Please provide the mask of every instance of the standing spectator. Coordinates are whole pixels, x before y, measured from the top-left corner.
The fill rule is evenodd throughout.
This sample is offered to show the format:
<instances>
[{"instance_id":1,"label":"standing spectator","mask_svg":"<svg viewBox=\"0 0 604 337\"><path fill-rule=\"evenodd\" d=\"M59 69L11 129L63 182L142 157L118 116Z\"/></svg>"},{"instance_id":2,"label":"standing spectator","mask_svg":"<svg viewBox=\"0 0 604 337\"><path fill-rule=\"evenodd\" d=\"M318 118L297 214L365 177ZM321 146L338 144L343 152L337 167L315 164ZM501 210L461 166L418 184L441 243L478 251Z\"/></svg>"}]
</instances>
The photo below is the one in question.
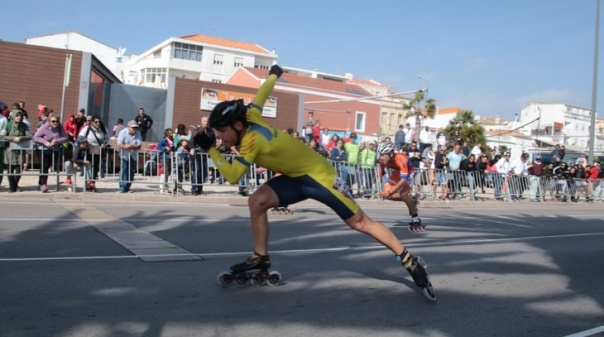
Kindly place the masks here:
<instances>
[{"instance_id":1,"label":"standing spectator","mask_svg":"<svg viewBox=\"0 0 604 337\"><path fill-rule=\"evenodd\" d=\"M471 151L469 147L467 142L465 140L462 145L461 150L465 157L469 157Z\"/></svg>"},{"instance_id":2,"label":"standing spectator","mask_svg":"<svg viewBox=\"0 0 604 337\"><path fill-rule=\"evenodd\" d=\"M371 198L373 190L374 181L375 173L375 167L377 163L377 151L376 153L377 144L372 141L367 146L361 153L361 160L360 162L363 188L362 195L363 198Z\"/></svg>"},{"instance_id":3,"label":"standing spectator","mask_svg":"<svg viewBox=\"0 0 604 337\"><path fill-rule=\"evenodd\" d=\"M395 141L396 151L399 152L401 151L405 143L405 134L404 125L400 124L399 126L399 130L395 132Z\"/></svg>"},{"instance_id":4,"label":"standing spectator","mask_svg":"<svg viewBox=\"0 0 604 337\"><path fill-rule=\"evenodd\" d=\"M194 167L194 171L192 177L192 186L191 191L193 196L203 195L203 185L208 177L209 173L208 162L208 156L206 152L201 148L195 145L193 145L190 151L190 155L193 159ZM200 122L200 128L198 132L210 132L210 130L207 116L202 116ZM217 171L215 171L210 178L210 182L216 179L216 175Z\"/></svg>"},{"instance_id":5,"label":"standing spectator","mask_svg":"<svg viewBox=\"0 0 604 337\"><path fill-rule=\"evenodd\" d=\"M436 136L436 140L439 148L442 146L446 146L446 140L447 142L446 135L441 127L439 129Z\"/></svg>"},{"instance_id":6,"label":"standing spectator","mask_svg":"<svg viewBox=\"0 0 604 337\"><path fill-rule=\"evenodd\" d=\"M418 148L416 141L412 141L409 149L407 154L410 164L413 168L413 170L410 174L410 183L413 184L412 188L411 193L420 193L420 182L421 184L420 177L421 177L420 170L420 165L422 160L421 153Z\"/></svg>"},{"instance_id":7,"label":"standing spectator","mask_svg":"<svg viewBox=\"0 0 604 337\"><path fill-rule=\"evenodd\" d=\"M329 129L324 127L323 132L321 135L321 146L328 151L327 146L330 140Z\"/></svg>"},{"instance_id":8,"label":"standing spectator","mask_svg":"<svg viewBox=\"0 0 604 337\"><path fill-rule=\"evenodd\" d=\"M9 116L9 120L13 120L16 113L21 111L18 103L14 103L12 106L12 109Z\"/></svg>"},{"instance_id":9,"label":"standing spectator","mask_svg":"<svg viewBox=\"0 0 604 337\"><path fill-rule=\"evenodd\" d=\"M465 180L470 191L471 200L475 200L475 191L476 193L475 186L476 186L475 181L475 175L477 170L476 159L475 155L470 154L468 157L463 159L460 164L460 170L465 172L465 176L460 178Z\"/></svg>"},{"instance_id":10,"label":"standing spectator","mask_svg":"<svg viewBox=\"0 0 604 337\"><path fill-rule=\"evenodd\" d=\"M475 155L475 156L477 159L481 157L482 153L482 148L481 150L482 145L479 141L472 149L470 153Z\"/></svg>"},{"instance_id":11,"label":"standing spectator","mask_svg":"<svg viewBox=\"0 0 604 337\"><path fill-rule=\"evenodd\" d=\"M76 139L79 134L82 128L85 126L87 118L86 117L85 110L86 109L82 108L76 113L75 121L77 128L75 133Z\"/></svg>"},{"instance_id":12,"label":"standing spectator","mask_svg":"<svg viewBox=\"0 0 604 337\"><path fill-rule=\"evenodd\" d=\"M485 155L481 155L479 160L477 162L477 172L476 170L477 177L477 186L480 187L483 194L485 193L486 177L489 171L490 167L488 157Z\"/></svg>"},{"instance_id":13,"label":"standing spectator","mask_svg":"<svg viewBox=\"0 0 604 337\"><path fill-rule=\"evenodd\" d=\"M304 135L306 139L306 142L310 141L313 135L312 136L313 131L312 129L315 124L314 113L313 111L309 111L304 130Z\"/></svg>"},{"instance_id":14,"label":"standing spectator","mask_svg":"<svg viewBox=\"0 0 604 337\"><path fill-rule=\"evenodd\" d=\"M67 122L66 120L63 124L63 126L68 135L71 142L75 142L77 138L78 134L77 132L78 128L77 124L75 120L75 115L74 113L70 113L67 118Z\"/></svg>"},{"instance_id":15,"label":"standing spectator","mask_svg":"<svg viewBox=\"0 0 604 337\"><path fill-rule=\"evenodd\" d=\"M423 152L424 150L428 145L433 143L432 133L427 125L420 131L419 136L420 147L419 148L420 152Z\"/></svg>"},{"instance_id":16,"label":"standing spectator","mask_svg":"<svg viewBox=\"0 0 604 337\"><path fill-rule=\"evenodd\" d=\"M512 169L512 175L510 176L509 183L512 201L520 200L524 197L522 195L527 185L527 167L526 162L528 159L528 153L522 153L520 157L514 160L511 165Z\"/></svg>"},{"instance_id":17,"label":"standing spectator","mask_svg":"<svg viewBox=\"0 0 604 337\"><path fill-rule=\"evenodd\" d=\"M68 141L68 136L63 127L55 116L50 118L48 123L45 123L38 128L33 138L35 142L39 144L41 163L41 168L38 183L40 191L48 194L49 190L47 183L49 170L52 165L54 170L58 171L59 161L63 147L62 145Z\"/></svg>"},{"instance_id":18,"label":"standing spectator","mask_svg":"<svg viewBox=\"0 0 604 337\"><path fill-rule=\"evenodd\" d=\"M23 144L23 142L28 142L31 138L31 132L25 123L23 123L23 112L19 111L15 115L10 124L10 128L4 126L0 131L0 143L7 142L8 146L6 146L10 149L12 143L19 144ZM12 194L18 190L18 186L21 176L21 170L24 163L24 158L26 151L23 149L12 149L4 153L0 160L2 164L6 163L8 166L8 172L9 190ZM20 147L24 148L25 146Z\"/></svg>"},{"instance_id":19,"label":"standing spectator","mask_svg":"<svg viewBox=\"0 0 604 337\"><path fill-rule=\"evenodd\" d=\"M509 161L511 156L510 152L505 152L504 154L494 166L497 172L494 176L495 194L495 200L503 200L502 189L508 177L508 175L512 169L511 165Z\"/></svg>"},{"instance_id":20,"label":"standing spectator","mask_svg":"<svg viewBox=\"0 0 604 337\"><path fill-rule=\"evenodd\" d=\"M598 172L597 176L599 183L600 190L597 198L597 202L601 202L603 201L604 189L604 169L599 162L595 162L593 167L596 167ZM595 191L595 186L594 188L594 193Z\"/></svg>"},{"instance_id":21,"label":"standing spectator","mask_svg":"<svg viewBox=\"0 0 604 337\"><path fill-rule=\"evenodd\" d=\"M342 179L346 184L349 191L350 195L352 195L352 185L355 183L356 167L359 161L360 145L356 143L358 137L356 133L351 133L349 137L349 141L345 141L344 146L346 157L345 161L349 164L347 168L342 170Z\"/></svg>"},{"instance_id":22,"label":"standing spectator","mask_svg":"<svg viewBox=\"0 0 604 337\"><path fill-rule=\"evenodd\" d=\"M587 164L587 160L586 159L585 154L581 154L579 158L577 158L575 164L578 165L583 166L581 167L585 168Z\"/></svg>"},{"instance_id":23,"label":"standing spectator","mask_svg":"<svg viewBox=\"0 0 604 337\"><path fill-rule=\"evenodd\" d=\"M527 171L529 175L529 188L530 198L531 202L539 202L543 199L539 196L544 196L543 185L541 179L543 173L544 167L541 159L543 158L539 155L537 155L532 163L527 167Z\"/></svg>"},{"instance_id":24,"label":"standing spectator","mask_svg":"<svg viewBox=\"0 0 604 337\"><path fill-rule=\"evenodd\" d=\"M321 135L320 120L317 120L315 124L312 128L312 139L314 139L318 147L321 143Z\"/></svg>"},{"instance_id":25,"label":"standing spectator","mask_svg":"<svg viewBox=\"0 0 604 337\"><path fill-rule=\"evenodd\" d=\"M0 139L0 186L3 180L4 168L5 161L4 158L5 146L8 144L2 139ZM5 116L0 114L0 132L3 132L5 135L8 128L8 120Z\"/></svg>"},{"instance_id":26,"label":"standing spectator","mask_svg":"<svg viewBox=\"0 0 604 337\"><path fill-rule=\"evenodd\" d=\"M144 108L140 107L138 111L138 114L135 119L136 122L139 127L139 132L141 133L142 141L146 141L146 135L149 130L152 126L154 121L153 120L150 116L146 114Z\"/></svg>"},{"instance_id":27,"label":"standing spectator","mask_svg":"<svg viewBox=\"0 0 604 337\"><path fill-rule=\"evenodd\" d=\"M560 161L564 161L565 153L565 145L561 145L559 151L558 151L559 153Z\"/></svg>"},{"instance_id":28,"label":"standing spectator","mask_svg":"<svg viewBox=\"0 0 604 337\"><path fill-rule=\"evenodd\" d=\"M140 133L138 130L138 123L132 119L128 124L127 128L121 130L117 137L117 148L120 149L120 157L121 161L120 168L120 178L119 185L120 193L127 193L131 191L131 187L137 165L138 153L142 144L142 138Z\"/></svg>"},{"instance_id":29,"label":"standing spectator","mask_svg":"<svg viewBox=\"0 0 604 337\"><path fill-rule=\"evenodd\" d=\"M435 171L433 185L433 193L435 197L437 193L437 186L441 186L441 194L440 199L442 200L446 199L447 177L446 171L448 166L448 160L446 154L446 145L441 145L443 146L439 146L439 151L435 153L434 164Z\"/></svg>"},{"instance_id":30,"label":"standing spectator","mask_svg":"<svg viewBox=\"0 0 604 337\"><path fill-rule=\"evenodd\" d=\"M464 157L461 151L461 146L458 141L454 146L452 151L447 154L448 163L449 163L448 169L449 169L450 178L448 182L449 188L451 193L450 198L455 199L461 193L460 178L460 164Z\"/></svg>"},{"instance_id":31,"label":"standing spectator","mask_svg":"<svg viewBox=\"0 0 604 337\"><path fill-rule=\"evenodd\" d=\"M338 176L342 177L342 168L341 163L345 158L345 154L343 146L344 146L344 143L342 139L338 139L335 146L331 148L329 158L332 162L337 171Z\"/></svg>"},{"instance_id":32,"label":"standing spectator","mask_svg":"<svg viewBox=\"0 0 604 337\"><path fill-rule=\"evenodd\" d=\"M112 129L112 137L118 137L119 133L124 129L127 128L124 126L124 122L122 118L118 118Z\"/></svg>"},{"instance_id":33,"label":"standing spectator","mask_svg":"<svg viewBox=\"0 0 604 337\"><path fill-rule=\"evenodd\" d=\"M462 142L461 135L460 137L460 132L457 128L454 132L454 134L449 138L449 142L450 146L453 146L457 143L461 144Z\"/></svg>"},{"instance_id":34,"label":"standing spectator","mask_svg":"<svg viewBox=\"0 0 604 337\"><path fill-rule=\"evenodd\" d=\"M28 114L25 108L26 102L24 101L19 101L19 110L22 111L24 116L28 116L26 115Z\"/></svg>"},{"instance_id":35,"label":"standing spectator","mask_svg":"<svg viewBox=\"0 0 604 337\"><path fill-rule=\"evenodd\" d=\"M410 125L410 123L406 123L405 129L405 145L406 145L410 148L411 145L414 140L414 132Z\"/></svg>"},{"instance_id":36,"label":"standing spectator","mask_svg":"<svg viewBox=\"0 0 604 337\"><path fill-rule=\"evenodd\" d=\"M89 190L95 190L94 185L98 177L99 171L101 171L101 176L104 176L103 164L106 159L106 150L109 139L107 131L104 124L103 124L99 115L91 116L91 124L83 128L78 136L86 138L88 140L91 158L92 168L92 178L92 183L85 183Z\"/></svg>"},{"instance_id":37,"label":"standing spectator","mask_svg":"<svg viewBox=\"0 0 604 337\"><path fill-rule=\"evenodd\" d=\"M157 149L158 151L158 159L161 163L164 171L160 189L162 193L170 193L170 189L168 189L168 182L169 176L173 174L172 167L172 157L176 149L176 145L173 141L173 131L170 127L164 130L164 136L159 141ZM173 181L174 188L171 191L176 192L177 183ZM138 122L137 125L141 125Z\"/></svg>"}]
</instances>

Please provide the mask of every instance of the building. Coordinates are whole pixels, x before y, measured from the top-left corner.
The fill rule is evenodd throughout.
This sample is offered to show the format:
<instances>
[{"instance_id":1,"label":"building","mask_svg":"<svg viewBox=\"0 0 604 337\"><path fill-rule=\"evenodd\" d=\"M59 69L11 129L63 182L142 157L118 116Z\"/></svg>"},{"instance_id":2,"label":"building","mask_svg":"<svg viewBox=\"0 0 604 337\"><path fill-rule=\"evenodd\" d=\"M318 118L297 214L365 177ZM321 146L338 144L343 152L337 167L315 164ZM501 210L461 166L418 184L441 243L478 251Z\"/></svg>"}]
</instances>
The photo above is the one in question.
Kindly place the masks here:
<instances>
[{"instance_id":1,"label":"building","mask_svg":"<svg viewBox=\"0 0 604 337\"><path fill-rule=\"evenodd\" d=\"M374 99L369 92L358 86L347 82L324 78L303 76L298 72L292 72L288 67L275 86L276 91L293 94L301 97L299 109L295 123L288 126L301 131L309 112L313 112L315 120L319 120L322 129L327 128L333 132L342 133L348 133L355 132L364 140L376 139L380 126L379 118L381 109L381 100ZM267 71L254 68L245 67L236 69L227 82L227 84L253 88L259 87L267 74ZM283 113L288 115L293 112L283 110L280 105L279 108L273 109L265 107L264 118L276 118ZM274 104L280 104L277 100Z\"/></svg>"},{"instance_id":2,"label":"building","mask_svg":"<svg viewBox=\"0 0 604 337\"><path fill-rule=\"evenodd\" d=\"M64 33L52 34L36 37L25 38L25 44L49 47L70 50L76 50L92 54L109 70L117 77L121 79L123 62L129 59L124 55L127 49L119 47L114 48L74 31L69 31Z\"/></svg>"}]
</instances>

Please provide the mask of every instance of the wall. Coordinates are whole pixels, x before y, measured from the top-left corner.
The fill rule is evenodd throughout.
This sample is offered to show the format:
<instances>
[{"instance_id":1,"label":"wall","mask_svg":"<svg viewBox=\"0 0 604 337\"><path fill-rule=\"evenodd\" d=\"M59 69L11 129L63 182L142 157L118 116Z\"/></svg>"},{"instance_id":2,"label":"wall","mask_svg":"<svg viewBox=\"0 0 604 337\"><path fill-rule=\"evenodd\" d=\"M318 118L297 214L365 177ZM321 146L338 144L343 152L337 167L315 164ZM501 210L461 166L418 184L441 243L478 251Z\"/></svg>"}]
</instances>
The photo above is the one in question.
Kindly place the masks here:
<instances>
[{"instance_id":1,"label":"wall","mask_svg":"<svg viewBox=\"0 0 604 337\"><path fill-rule=\"evenodd\" d=\"M82 52L78 51L59 49L29 45L18 43L0 41L0 85L0 99L6 102L9 107L22 100L26 102L26 109L33 125L37 125L36 117L38 104L42 104L52 109L60 115L66 54L73 54L69 86L66 91L65 100L65 119L67 114L78 110L79 89L82 60Z\"/></svg>"},{"instance_id":2,"label":"wall","mask_svg":"<svg viewBox=\"0 0 604 337\"><path fill-rule=\"evenodd\" d=\"M201 94L201 88L207 88L252 94L255 94L257 89L237 86L187 79L175 78L174 105L172 127L176 127L180 123L184 124L188 128L192 125L198 125L202 116L209 116L210 111L204 111L200 110ZM278 105L277 118L265 118L265 121L277 129L281 130L289 128L297 128L298 109L300 100L300 95L278 91L274 91L272 95L278 98Z\"/></svg>"}]
</instances>

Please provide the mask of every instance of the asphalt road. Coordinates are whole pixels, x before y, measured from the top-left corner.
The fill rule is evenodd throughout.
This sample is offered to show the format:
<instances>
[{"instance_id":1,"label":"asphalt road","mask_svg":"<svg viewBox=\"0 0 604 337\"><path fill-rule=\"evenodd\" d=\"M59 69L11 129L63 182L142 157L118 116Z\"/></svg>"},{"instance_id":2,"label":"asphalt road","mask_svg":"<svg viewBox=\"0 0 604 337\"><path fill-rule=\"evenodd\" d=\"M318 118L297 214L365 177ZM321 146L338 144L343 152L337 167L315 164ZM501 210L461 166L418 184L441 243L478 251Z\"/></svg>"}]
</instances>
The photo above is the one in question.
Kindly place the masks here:
<instances>
[{"instance_id":1,"label":"asphalt road","mask_svg":"<svg viewBox=\"0 0 604 337\"><path fill-rule=\"evenodd\" d=\"M449 204L421 208L420 214L430 230L423 234L410 234L403 225L410 219L399 203L366 203L366 213L390 226L411 251L427 260L438 303L429 303L391 253L366 236L350 230L328 209L311 201L296 205L294 215L270 215L273 270L281 271L285 283L277 287L220 288L215 281L217 274L250 255L252 246L246 209L241 203L235 205L119 200L112 197L109 201L69 199L0 199L0 336L340 336L542 336L595 335L604 324L604 204L521 204L499 203Z\"/></svg>"}]
</instances>

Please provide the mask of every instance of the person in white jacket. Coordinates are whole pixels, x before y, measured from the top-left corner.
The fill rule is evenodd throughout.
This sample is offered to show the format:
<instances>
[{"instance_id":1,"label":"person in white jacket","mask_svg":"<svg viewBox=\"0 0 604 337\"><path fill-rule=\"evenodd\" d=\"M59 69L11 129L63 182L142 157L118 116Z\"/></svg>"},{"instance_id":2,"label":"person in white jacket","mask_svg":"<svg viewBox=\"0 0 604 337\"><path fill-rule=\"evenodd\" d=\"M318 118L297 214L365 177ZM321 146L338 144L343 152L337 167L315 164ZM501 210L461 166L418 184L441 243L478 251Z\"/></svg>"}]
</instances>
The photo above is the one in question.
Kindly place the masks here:
<instances>
[{"instance_id":1,"label":"person in white jacket","mask_svg":"<svg viewBox=\"0 0 604 337\"><path fill-rule=\"evenodd\" d=\"M495 200L503 200L503 196L501 194L503 185L506 181L509 174L512 168L509 160L511 155L510 152L505 152L504 156L495 164L497 172L494 176L495 194Z\"/></svg>"}]
</instances>

